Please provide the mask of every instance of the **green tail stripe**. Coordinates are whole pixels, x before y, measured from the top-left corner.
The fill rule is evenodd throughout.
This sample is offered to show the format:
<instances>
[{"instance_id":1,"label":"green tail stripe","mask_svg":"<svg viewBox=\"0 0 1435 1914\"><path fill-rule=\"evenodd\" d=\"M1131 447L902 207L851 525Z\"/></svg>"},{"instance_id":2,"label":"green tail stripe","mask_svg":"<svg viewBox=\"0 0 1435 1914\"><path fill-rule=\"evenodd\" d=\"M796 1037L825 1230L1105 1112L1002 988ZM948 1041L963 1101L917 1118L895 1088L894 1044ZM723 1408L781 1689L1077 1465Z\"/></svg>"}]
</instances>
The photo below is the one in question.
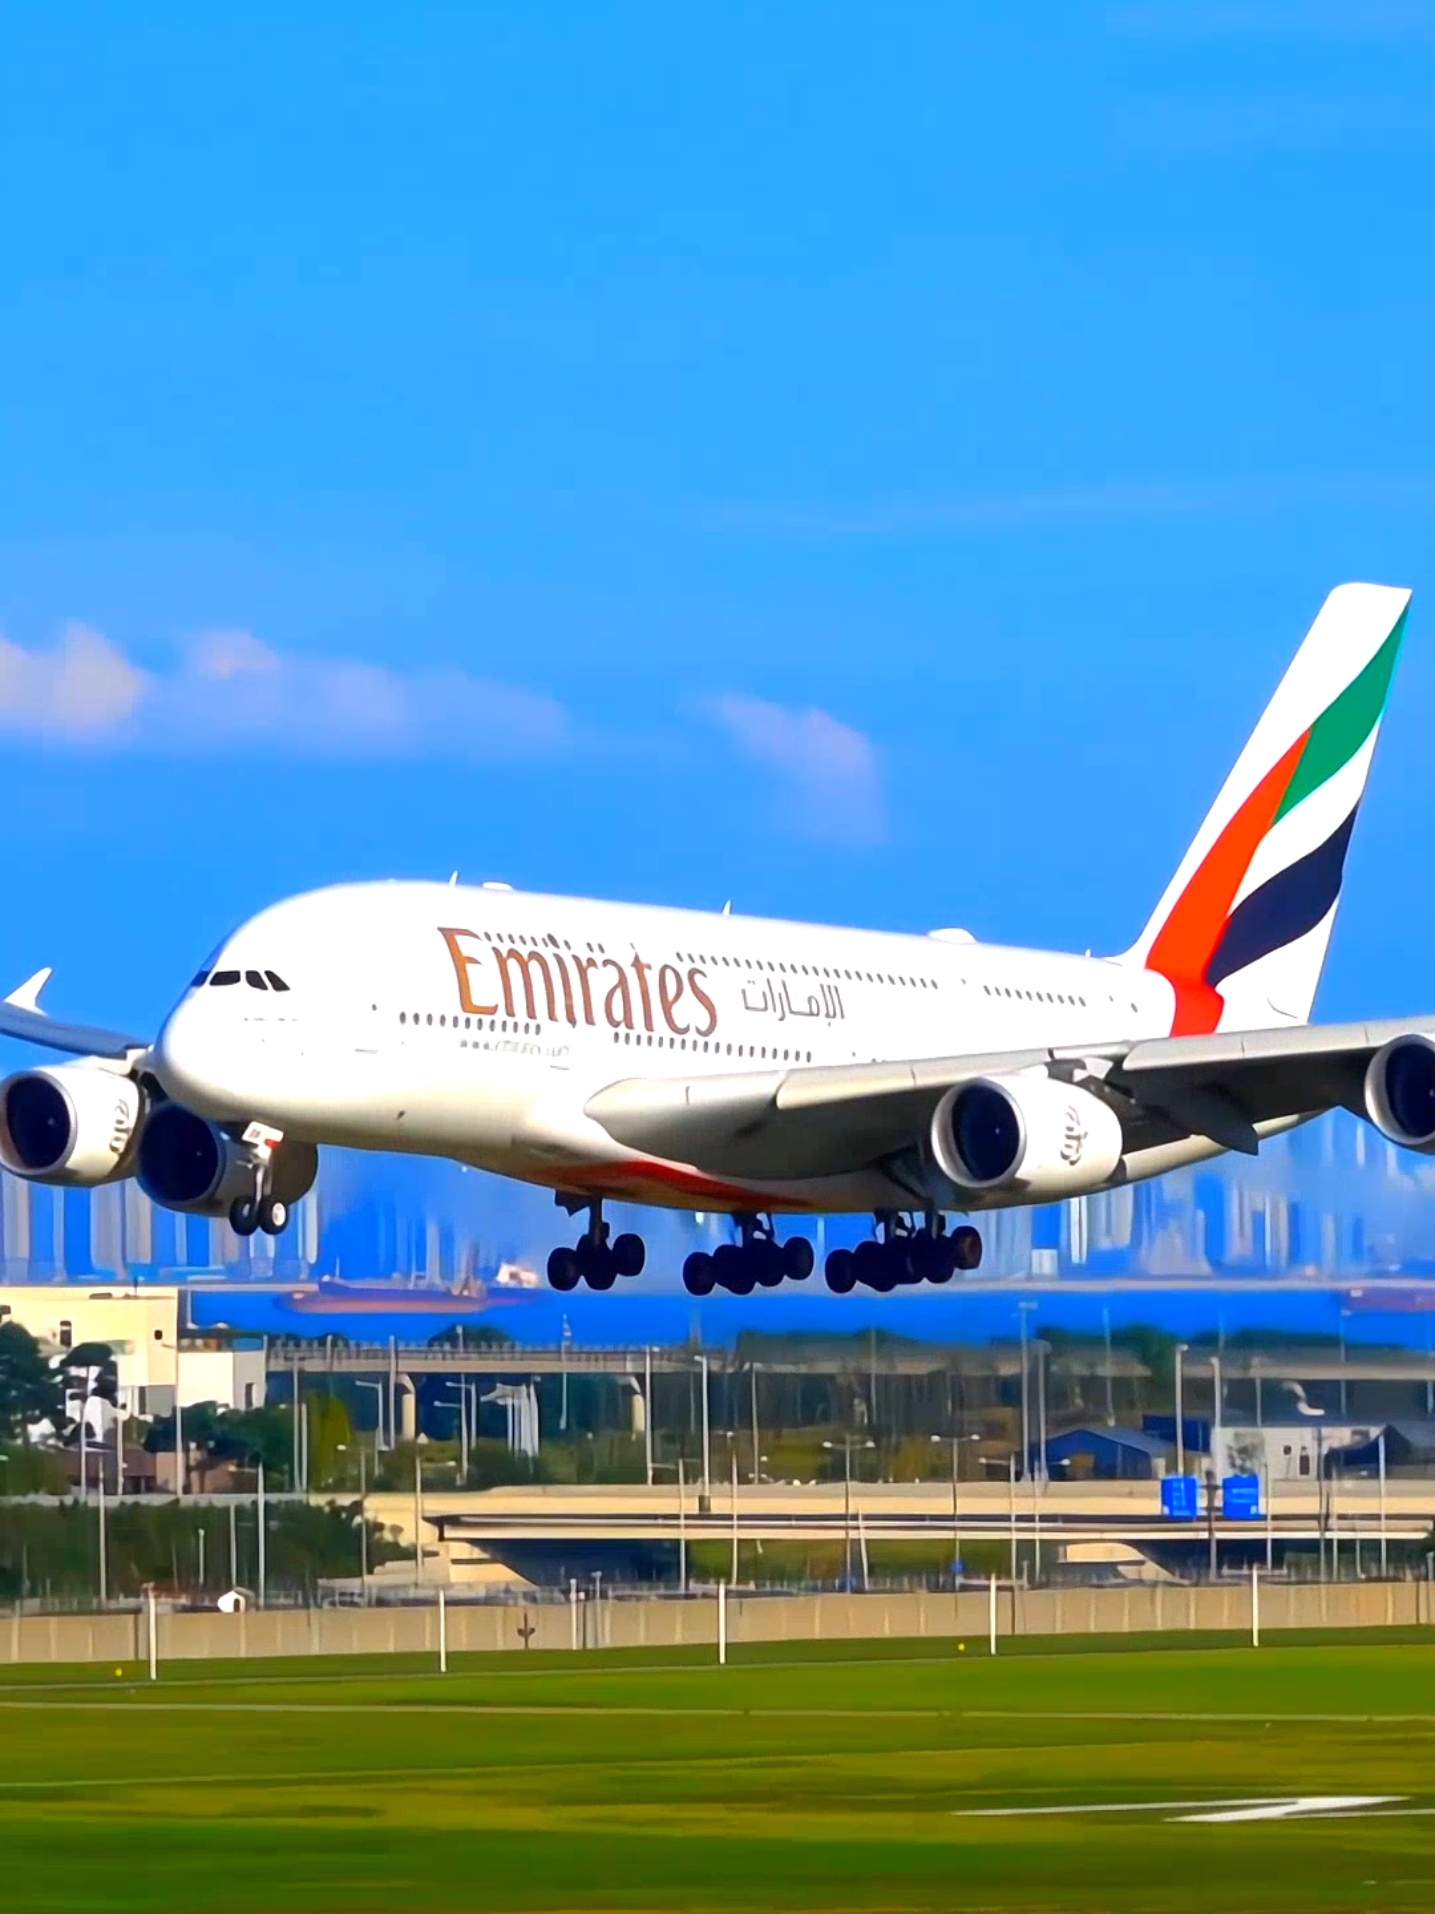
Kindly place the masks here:
<instances>
[{"instance_id":1,"label":"green tail stripe","mask_svg":"<svg viewBox=\"0 0 1435 1914\"><path fill-rule=\"evenodd\" d=\"M1381 718L1404 632L1407 614L1403 611L1389 637L1363 670L1314 722L1304 751L1273 821L1277 821L1342 768L1363 744Z\"/></svg>"}]
</instances>

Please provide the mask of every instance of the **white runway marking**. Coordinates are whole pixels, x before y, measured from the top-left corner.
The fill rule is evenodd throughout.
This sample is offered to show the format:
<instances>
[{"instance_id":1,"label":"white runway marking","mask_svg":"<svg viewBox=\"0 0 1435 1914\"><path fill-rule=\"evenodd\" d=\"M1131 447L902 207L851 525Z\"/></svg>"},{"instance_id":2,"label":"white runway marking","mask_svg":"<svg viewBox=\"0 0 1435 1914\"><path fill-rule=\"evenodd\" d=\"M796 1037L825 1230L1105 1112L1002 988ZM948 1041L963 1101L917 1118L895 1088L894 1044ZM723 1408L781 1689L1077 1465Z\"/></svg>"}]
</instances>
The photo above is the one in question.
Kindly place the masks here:
<instances>
[{"instance_id":1,"label":"white runway marking","mask_svg":"<svg viewBox=\"0 0 1435 1914\"><path fill-rule=\"evenodd\" d=\"M1186 1800L1084 1803L954 1810L958 1818L1014 1818L1122 1813L1159 1813L1174 1822L1199 1823L1229 1823L1319 1816L1325 1814L1345 1816L1365 1810L1389 1810L1390 1804L1404 1802L1409 1798L1397 1795L1315 1795L1294 1797L1245 1797L1220 1800Z\"/></svg>"}]
</instances>

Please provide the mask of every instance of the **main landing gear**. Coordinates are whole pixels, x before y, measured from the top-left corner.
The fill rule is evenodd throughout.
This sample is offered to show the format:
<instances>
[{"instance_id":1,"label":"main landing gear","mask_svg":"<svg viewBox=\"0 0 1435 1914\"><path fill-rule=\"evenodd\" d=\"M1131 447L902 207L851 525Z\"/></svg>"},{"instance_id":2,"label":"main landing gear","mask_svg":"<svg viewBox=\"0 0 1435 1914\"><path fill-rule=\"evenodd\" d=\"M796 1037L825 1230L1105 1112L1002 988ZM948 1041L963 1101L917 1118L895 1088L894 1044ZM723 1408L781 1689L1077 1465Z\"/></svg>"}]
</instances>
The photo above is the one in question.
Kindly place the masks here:
<instances>
[{"instance_id":1,"label":"main landing gear","mask_svg":"<svg viewBox=\"0 0 1435 1914\"><path fill-rule=\"evenodd\" d=\"M875 1219L878 1234L852 1249L836 1248L826 1257L825 1278L828 1288L838 1294L848 1294L859 1284L885 1294L900 1286L928 1282L944 1285L955 1273L974 1270L981 1264L982 1244L978 1230L964 1224L946 1234L942 1216L930 1212L920 1226L901 1213L885 1212Z\"/></svg>"},{"instance_id":2,"label":"main landing gear","mask_svg":"<svg viewBox=\"0 0 1435 1914\"><path fill-rule=\"evenodd\" d=\"M609 1224L602 1217L602 1198L572 1197L559 1193L554 1200L571 1215L586 1209L589 1225L574 1247L559 1246L550 1253L547 1265L548 1282L555 1291L571 1292L582 1281L595 1290L604 1291L612 1288L617 1277L634 1277L642 1272L647 1254L642 1237L627 1231L610 1240Z\"/></svg>"},{"instance_id":3,"label":"main landing gear","mask_svg":"<svg viewBox=\"0 0 1435 1914\"><path fill-rule=\"evenodd\" d=\"M809 1239L797 1235L779 1244L770 1218L754 1215L736 1217L741 1233L741 1242L722 1245L712 1253L697 1251L688 1256L683 1267L683 1284L690 1294L703 1297L717 1287L739 1295L748 1295L757 1287L776 1287L786 1280L801 1281L808 1279L814 1266L814 1252Z\"/></svg>"}]
</instances>

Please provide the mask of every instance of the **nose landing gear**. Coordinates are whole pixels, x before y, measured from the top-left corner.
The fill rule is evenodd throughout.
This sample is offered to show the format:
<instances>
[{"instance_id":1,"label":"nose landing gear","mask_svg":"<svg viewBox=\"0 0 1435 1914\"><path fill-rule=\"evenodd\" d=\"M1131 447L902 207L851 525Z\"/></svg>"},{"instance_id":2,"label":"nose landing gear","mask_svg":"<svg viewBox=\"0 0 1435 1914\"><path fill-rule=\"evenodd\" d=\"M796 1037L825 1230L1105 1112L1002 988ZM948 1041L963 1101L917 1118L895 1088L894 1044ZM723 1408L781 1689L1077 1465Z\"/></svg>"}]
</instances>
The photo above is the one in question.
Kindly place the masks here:
<instances>
[{"instance_id":1,"label":"nose landing gear","mask_svg":"<svg viewBox=\"0 0 1435 1914\"><path fill-rule=\"evenodd\" d=\"M589 1225L574 1247L558 1246L548 1255L547 1272L550 1287L563 1292L573 1291L581 1281L597 1291L611 1290L617 1277L634 1277L642 1272L647 1255L642 1237L628 1231L610 1239L609 1224L602 1218L602 1198L568 1197L561 1193L554 1200L571 1215L584 1208L588 1211Z\"/></svg>"},{"instance_id":2,"label":"nose landing gear","mask_svg":"<svg viewBox=\"0 0 1435 1914\"><path fill-rule=\"evenodd\" d=\"M236 1236L250 1237L258 1230L276 1238L288 1226L290 1204L273 1194L273 1152L283 1140L283 1133L256 1122L245 1128L241 1141L252 1160L252 1193L236 1197L229 1207L228 1221Z\"/></svg>"}]
</instances>

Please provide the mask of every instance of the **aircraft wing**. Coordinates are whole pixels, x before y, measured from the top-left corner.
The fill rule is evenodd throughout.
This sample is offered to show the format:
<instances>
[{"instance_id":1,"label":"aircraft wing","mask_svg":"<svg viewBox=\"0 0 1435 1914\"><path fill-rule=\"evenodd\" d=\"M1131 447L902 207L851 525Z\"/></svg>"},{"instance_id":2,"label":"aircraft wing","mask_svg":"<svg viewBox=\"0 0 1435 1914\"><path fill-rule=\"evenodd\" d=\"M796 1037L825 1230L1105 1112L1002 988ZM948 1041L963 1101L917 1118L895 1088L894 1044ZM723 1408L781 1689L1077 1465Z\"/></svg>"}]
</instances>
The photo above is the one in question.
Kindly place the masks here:
<instances>
[{"instance_id":1,"label":"aircraft wing","mask_svg":"<svg viewBox=\"0 0 1435 1914\"><path fill-rule=\"evenodd\" d=\"M1262 1125L1276 1126L1341 1105L1366 1114L1361 1089L1373 1053L1396 1037L1435 1034L1432 1016L1015 1051L907 1061L825 1066L690 1079L626 1079L591 1096L585 1111L621 1145L726 1177L786 1181L855 1173L922 1146L937 1105L947 1090L965 1081L1036 1071L1095 1090L1118 1111L1127 1155L1189 1137L1204 1137L1224 1148L1254 1153Z\"/></svg>"},{"instance_id":2,"label":"aircraft wing","mask_svg":"<svg viewBox=\"0 0 1435 1914\"><path fill-rule=\"evenodd\" d=\"M50 1017L39 1008L38 999L51 974L48 968L35 974L0 1003L0 1036L24 1040L67 1053L118 1059L127 1059L148 1050L148 1042L107 1028L61 1022Z\"/></svg>"}]
</instances>

